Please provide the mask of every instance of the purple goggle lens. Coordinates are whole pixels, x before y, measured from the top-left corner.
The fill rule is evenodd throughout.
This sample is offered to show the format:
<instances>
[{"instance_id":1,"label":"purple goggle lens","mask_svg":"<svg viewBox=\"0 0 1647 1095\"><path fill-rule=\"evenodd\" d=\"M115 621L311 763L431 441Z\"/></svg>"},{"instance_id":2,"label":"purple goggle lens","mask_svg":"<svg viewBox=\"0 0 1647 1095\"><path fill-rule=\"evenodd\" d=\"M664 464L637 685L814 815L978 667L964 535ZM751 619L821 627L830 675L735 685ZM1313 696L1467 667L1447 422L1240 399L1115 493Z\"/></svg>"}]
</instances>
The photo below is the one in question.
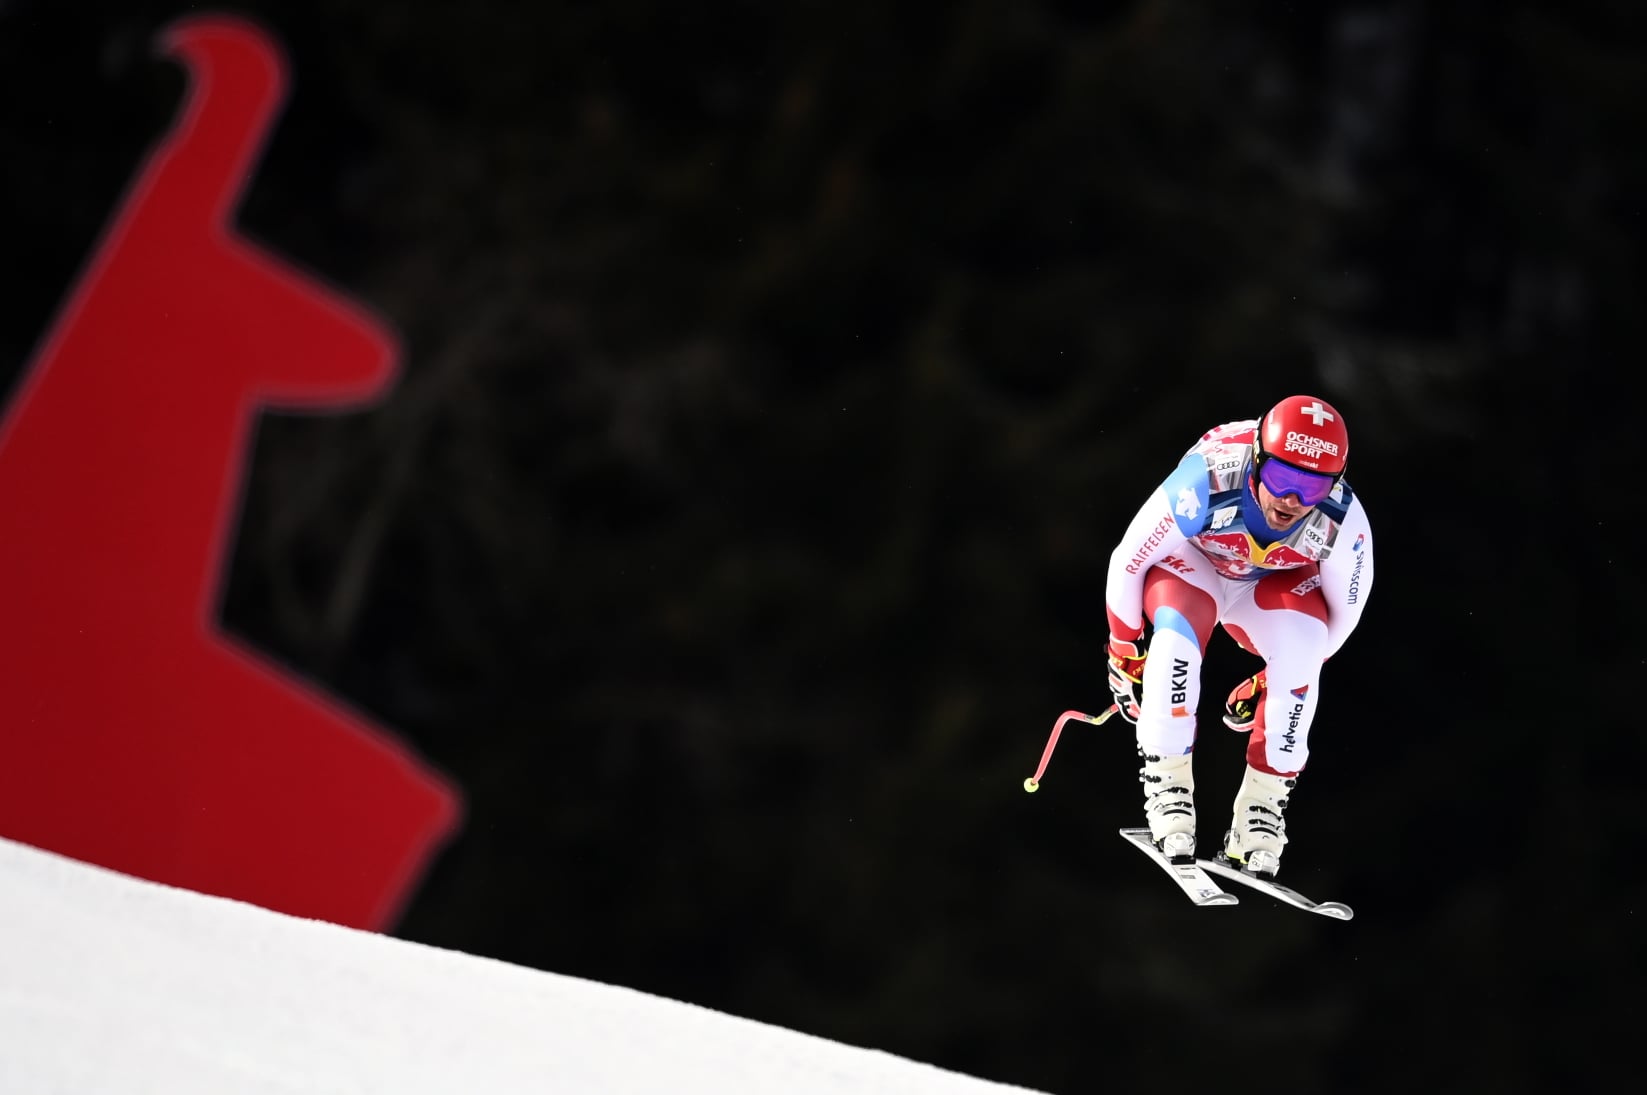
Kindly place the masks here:
<instances>
[{"instance_id":1,"label":"purple goggle lens","mask_svg":"<svg viewBox=\"0 0 1647 1095\"><path fill-rule=\"evenodd\" d=\"M1305 471L1271 457L1261 460L1258 469L1259 479L1271 494L1279 498L1292 494L1297 496L1301 504L1312 507L1324 501L1330 494L1336 482L1335 477L1327 474Z\"/></svg>"}]
</instances>

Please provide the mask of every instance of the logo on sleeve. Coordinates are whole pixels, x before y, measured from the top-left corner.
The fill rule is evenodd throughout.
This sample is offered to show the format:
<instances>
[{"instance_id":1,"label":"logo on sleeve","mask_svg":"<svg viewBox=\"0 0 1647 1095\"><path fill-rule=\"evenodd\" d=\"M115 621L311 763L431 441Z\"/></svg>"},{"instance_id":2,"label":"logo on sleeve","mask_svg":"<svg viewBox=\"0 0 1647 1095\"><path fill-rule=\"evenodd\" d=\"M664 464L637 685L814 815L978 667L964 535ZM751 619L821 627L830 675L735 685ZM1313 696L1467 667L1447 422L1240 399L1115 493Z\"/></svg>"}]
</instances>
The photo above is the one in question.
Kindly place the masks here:
<instances>
[{"instance_id":1,"label":"logo on sleeve","mask_svg":"<svg viewBox=\"0 0 1647 1095\"><path fill-rule=\"evenodd\" d=\"M1127 574L1136 574L1144 565L1160 544L1174 528L1174 522L1164 517L1146 538L1142 546L1134 554L1124 569Z\"/></svg>"},{"instance_id":2,"label":"logo on sleeve","mask_svg":"<svg viewBox=\"0 0 1647 1095\"><path fill-rule=\"evenodd\" d=\"M1351 605L1358 604L1361 593L1361 584L1365 555L1363 551L1357 550L1355 554L1355 562L1352 572L1346 598L1347 603ZM1362 539L1358 538L1357 547L1361 544Z\"/></svg>"}]
</instances>

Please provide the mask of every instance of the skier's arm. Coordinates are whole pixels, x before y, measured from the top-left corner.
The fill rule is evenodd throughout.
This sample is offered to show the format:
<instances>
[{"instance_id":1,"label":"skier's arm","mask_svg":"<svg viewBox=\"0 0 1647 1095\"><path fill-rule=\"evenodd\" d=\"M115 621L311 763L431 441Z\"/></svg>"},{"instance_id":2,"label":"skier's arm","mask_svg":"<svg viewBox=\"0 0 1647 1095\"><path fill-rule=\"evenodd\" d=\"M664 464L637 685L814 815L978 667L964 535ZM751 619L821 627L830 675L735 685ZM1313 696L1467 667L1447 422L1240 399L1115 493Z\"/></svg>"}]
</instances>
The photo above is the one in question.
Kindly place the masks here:
<instances>
[{"instance_id":1,"label":"skier's arm","mask_svg":"<svg viewBox=\"0 0 1647 1095\"><path fill-rule=\"evenodd\" d=\"M1209 481L1205 458L1192 451L1139 509L1109 557L1105 596L1110 635L1130 640L1143 634L1143 591L1145 576L1150 566L1183 547L1191 537L1205 528Z\"/></svg>"},{"instance_id":2,"label":"skier's arm","mask_svg":"<svg viewBox=\"0 0 1647 1095\"><path fill-rule=\"evenodd\" d=\"M1373 544L1369 521L1358 497L1352 497L1344 519L1339 525L1333 551L1319 564L1321 588L1328 606L1328 656L1335 654L1357 625L1373 582Z\"/></svg>"}]
</instances>

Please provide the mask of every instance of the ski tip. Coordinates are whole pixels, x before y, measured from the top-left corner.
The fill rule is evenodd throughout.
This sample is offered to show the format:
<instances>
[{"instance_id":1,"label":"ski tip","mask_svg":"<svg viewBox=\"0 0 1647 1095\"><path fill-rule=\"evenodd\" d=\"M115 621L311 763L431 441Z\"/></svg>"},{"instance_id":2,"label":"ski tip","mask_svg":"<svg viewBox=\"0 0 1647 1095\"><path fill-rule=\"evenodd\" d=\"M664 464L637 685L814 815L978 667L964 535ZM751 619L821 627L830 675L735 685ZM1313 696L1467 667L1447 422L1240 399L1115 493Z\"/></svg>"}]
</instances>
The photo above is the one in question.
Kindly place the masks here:
<instances>
[{"instance_id":1,"label":"ski tip","mask_svg":"<svg viewBox=\"0 0 1647 1095\"><path fill-rule=\"evenodd\" d=\"M1197 901L1196 904L1203 907L1216 906L1230 906L1240 904L1237 895L1226 892L1222 892L1202 900Z\"/></svg>"},{"instance_id":2,"label":"ski tip","mask_svg":"<svg viewBox=\"0 0 1647 1095\"><path fill-rule=\"evenodd\" d=\"M1353 910L1348 906L1339 902L1326 902L1316 905L1312 911L1325 916L1344 921L1350 921L1354 915Z\"/></svg>"}]
</instances>

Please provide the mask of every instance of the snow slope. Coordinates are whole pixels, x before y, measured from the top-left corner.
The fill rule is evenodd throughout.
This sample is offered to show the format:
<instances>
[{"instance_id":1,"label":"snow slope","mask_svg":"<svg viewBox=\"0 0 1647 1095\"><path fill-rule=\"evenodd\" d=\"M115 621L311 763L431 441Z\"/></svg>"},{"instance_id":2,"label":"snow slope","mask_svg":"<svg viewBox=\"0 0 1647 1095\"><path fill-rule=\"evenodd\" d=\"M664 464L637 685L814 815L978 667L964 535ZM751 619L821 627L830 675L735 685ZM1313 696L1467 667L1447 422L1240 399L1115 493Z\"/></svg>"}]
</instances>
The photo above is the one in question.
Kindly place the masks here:
<instances>
[{"instance_id":1,"label":"snow slope","mask_svg":"<svg viewBox=\"0 0 1647 1095\"><path fill-rule=\"evenodd\" d=\"M347 1093L672 1093L897 1093L901 1095L979 1095L1026 1090L987 1082L870 1049L854 1047L658 997L314 921L143 881L0 839L0 1092L26 1095L128 1093L243 1095Z\"/></svg>"}]
</instances>

